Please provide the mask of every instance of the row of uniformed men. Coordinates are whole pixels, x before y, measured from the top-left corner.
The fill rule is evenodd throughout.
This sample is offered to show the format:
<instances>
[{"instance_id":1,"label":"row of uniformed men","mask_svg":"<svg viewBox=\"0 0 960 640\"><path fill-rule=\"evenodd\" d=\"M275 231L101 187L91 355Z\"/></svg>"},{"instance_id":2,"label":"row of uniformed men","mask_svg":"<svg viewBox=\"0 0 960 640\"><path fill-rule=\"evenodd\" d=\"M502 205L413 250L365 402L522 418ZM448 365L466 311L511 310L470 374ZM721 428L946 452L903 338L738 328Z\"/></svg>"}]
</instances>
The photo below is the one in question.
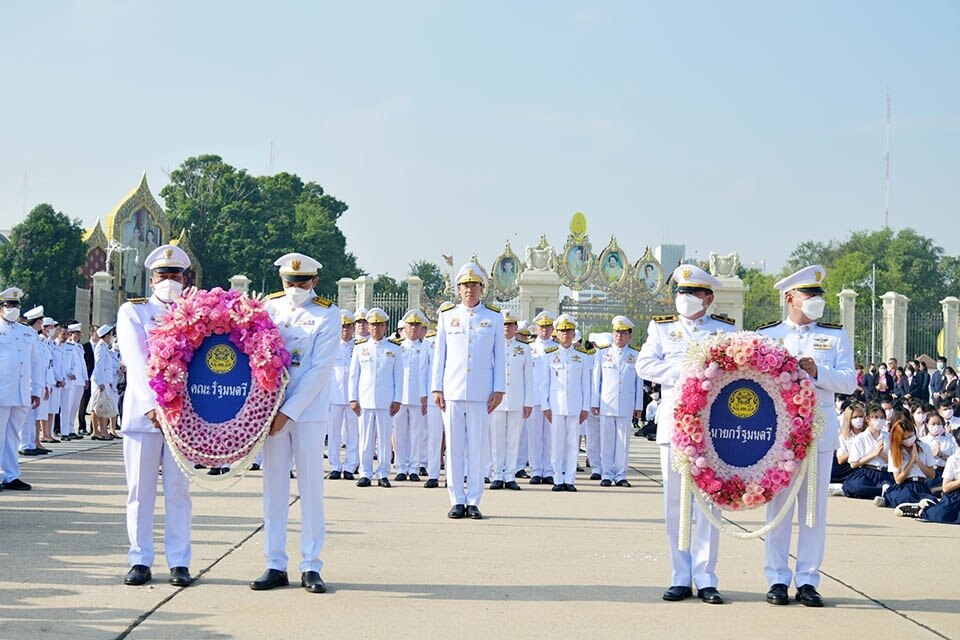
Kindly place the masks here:
<instances>
[{"instance_id":1,"label":"row of uniformed men","mask_svg":"<svg viewBox=\"0 0 960 640\"><path fill-rule=\"evenodd\" d=\"M18 455L35 456L50 453L44 444L60 442L53 433L54 420L59 416L61 440L83 439L74 429L84 389L90 384L81 340L82 328L81 323L73 322L62 328L54 318L44 316L44 307L40 305L21 313L21 304L25 293L16 286L0 291L0 308L2 312L0 323L0 370L5 371L0 388L0 487L18 490L29 490L32 486L21 480ZM120 357L109 349L110 337L103 341L104 348L95 350L94 382L115 391ZM101 327L99 335L103 336L111 332L111 327Z\"/></svg>"},{"instance_id":2,"label":"row of uniformed men","mask_svg":"<svg viewBox=\"0 0 960 640\"><path fill-rule=\"evenodd\" d=\"M554 491L574 491L581 425L594 423L597 428L587 431L588 449L597 480L604 486L630 486L626 478L626 459L632 419L642 409L642 383L635 371L637 351L628 345L635 325L622 315L612 319L613 343L588 350L577 343L576 321L564 313L558 319L543 311L533 321L539 335L529 344L518 334L519 320L503 310L505 378L505 396L490 418L483 449L490 454L487 475L491 489L520 489L515 477L527 477L524 468L529 460L532 473L531 484L554 484ZM369 486L374 479L382 486L390 486L391 439L394 443L395 481L417 481L426 473L426 488L438 487L443 429L441 409L428 401L431 390L432 364L436 333L427 330L428 320L419 309L408 310L400 322L402 338L386 338L388 316L382 309L341 310L341 341L331 380L328 450L332 479L352 479L359 468L358 486ZM373 467L376 440L377 466Z\"/></svg>"}]
</instances>

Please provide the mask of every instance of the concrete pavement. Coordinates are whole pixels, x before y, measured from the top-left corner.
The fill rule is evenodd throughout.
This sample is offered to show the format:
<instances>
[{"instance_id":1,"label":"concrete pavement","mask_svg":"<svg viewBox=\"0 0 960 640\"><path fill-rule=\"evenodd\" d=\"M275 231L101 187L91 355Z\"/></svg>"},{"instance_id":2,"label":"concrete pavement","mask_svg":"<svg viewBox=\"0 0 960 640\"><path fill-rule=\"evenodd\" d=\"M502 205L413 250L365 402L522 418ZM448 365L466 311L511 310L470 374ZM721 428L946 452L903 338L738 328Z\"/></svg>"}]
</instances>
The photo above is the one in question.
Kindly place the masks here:
<instances>
[{"instance_id":1,"label":"concrete pavement","mask_svg":"<svg viewBox=\"0 0 960 640\"><path fill-rule=\"evenodd\" d=\"M954 586L960 561L960 528L901 519L869 502L830 498L827 551L820 590L828 602L824 609L766 605L762 541L721 538L719 586L729 604L714 607L693 599L679 603L663 603L660 595L670 580L655 444L634 438L631 451L631 488L602 489L581 475L578 493L552 493L549 487L523 485L523 491L484 492L484 521L448 521L445 489L424 490L421 483L394 483L394 488L358 488L350 481L326 482L328 531L322 574L331 592L315 596L295 587L255 593L246 584L264 570L260 473L252 473L222 494L194 489L193 586L181 590L166 584L167 572L160 544L153 582L143 587L124 587L127 543L124 521L125 491L120 444L84 441L55 445L59 454L24 460L22 478L35 486L32 492L0 491L0 639L93 638L272 638L499 637L666 638L695 633L710 638L824 634L831 638L960 638L960 610ZM294 493L288 544L291 582L298 584L299 507ZM730 519L751 530L761 526L760 512L746 512ZM162 532L162 517L157 520L157 540Z\"/></svg>"}]
</instances>

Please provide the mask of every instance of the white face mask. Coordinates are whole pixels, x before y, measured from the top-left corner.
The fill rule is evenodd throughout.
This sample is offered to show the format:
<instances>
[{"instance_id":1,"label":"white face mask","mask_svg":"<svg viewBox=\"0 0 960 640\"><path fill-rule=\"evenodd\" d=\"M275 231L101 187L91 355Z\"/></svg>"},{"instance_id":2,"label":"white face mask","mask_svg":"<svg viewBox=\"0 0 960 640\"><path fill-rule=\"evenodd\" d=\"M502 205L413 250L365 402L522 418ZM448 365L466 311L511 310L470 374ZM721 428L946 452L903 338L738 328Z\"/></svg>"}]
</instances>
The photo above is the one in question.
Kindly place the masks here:
<instances>
[{"instance_id":1,"label":"white face mask","mask_svg":"<svg viewBox=\"0 0 960 640\"><path fill-rule=\"evenodd\" d=\"M801 312L808 318L812 320L817 320L822 317L825 307L825 301L821 296L805 299L801 305Z\"/></svg>"},{"instance_id":2,"label":"white face mask","mask_svg":"<svg viewBox=\"0 0 960 640\"><path fill-rule=\"evenodd\" d=\"M299 288L300 287L286 287L283 292L287 298L294 306L298 306L302 304L311 297L311 291Z\"/></svg>"},{"instance_id":3,"label":"white face mask","mask_svg":"<svg viewBox=\"0 0 960 640\"><path fill-rule=\"evenodd\" d=\"M850 423L852 428L859 431L863 428L864 421L864 417L856 417L851 419Z\"/></svg>"},{"instance_id":4,"label":"white face mask","mask_svg":"<svg viewBox=\"0 0 960 640\"><path fill-rule=\"evenodd\" d=\"M938 423L934 424L928 425L928 430L930 434L937 437L943 435L945 431L943 424Z\"/></svg>"},{"instance_id":5,"label":"white face mask","mask_svg":"<svg viewBox=\"0 0 960 640\"><path fill-rule=\"evenodd\" d=\"M684 317L689 318L696 315L703 310L703 300L691 294L685 293L679 293L676 298L676 308L679 314Z\"/></svg>"},{"instance_id":6,"label":"white face mask","mask_svg":"<svg viewBox=\"0 0 960 640\"><path fill-rule=\"evenodd\" d=\"M172 279L164 279L152 285L154 294L162 301L167 303L174 302L180 299L183 288L182 283Z\"/></svg>"},{"instance_id":7,"label":"white face mask","mask_svg":"<svg viewBox=\"0 0 960 640\"><path fill-rule=\"evenodd\" d=\"M870 426L872 430L878 431L882 430L885 426L886 422L884 419L878 418L872 418L870 421Z\"/></svg>"},{"instance_id":8,"label":"white face mask","mask_svg":"<svg viewBox=\"0 0 960 640\"><path fill-rule=\"evenodd\" d=\"M892 417L893 413L893 409L891 408L886 408L888 409L884 409L885 415L888 420Z\"/></svg>"},{"instance_id":9,"label":"white face mask","mask_svg":"<svg viewBox=\"0 0 960 640\"><path fill-rule=\"evenodd\" d=\"M920 412L913 413L915 422L917 425L921 425L925 423L926 418L924 413Z\"/></svg>"},{"instance_id":10,"label":"white face mask","mask_svg":"<svg viewBox=\"0 0 960 640\"><path fill-rule=\"evenodd\" d=\"M944 410L939 412L944 421L950 421L953 416L953 411L951 410Z\"/></svg>"},{"instance_id":11,"label":"white face mask","mask_svg":"<svg viewBox=\"0 0 960 640\"><path fill-rule=\"evenodd\" d=\"M20 315L20 307L4 307L3 310L3 318L9 322L15 322L19 319Z\"/></svg>"},{"instance_id":12,"label":"white face mask","mask_svg":"<svg viewBox=\"0 0 960 640\"><path fill-rule=\"evenodd\" d=\"M911 447L915 444L916 440L916 436L910 436L910 437L903 440L902 442L905 447Z\"/></svg>"},{"instance_id":13,"label":"white face mask","mask_svg":"<svg viewBox=\"0 0 960 640\"><path fill-rule=\"evenodd\" d=\"M936 366L937 370L939 371L943 371L945 367L944 363L942 363L938 362Z\"/></svg>"}]
</instances>

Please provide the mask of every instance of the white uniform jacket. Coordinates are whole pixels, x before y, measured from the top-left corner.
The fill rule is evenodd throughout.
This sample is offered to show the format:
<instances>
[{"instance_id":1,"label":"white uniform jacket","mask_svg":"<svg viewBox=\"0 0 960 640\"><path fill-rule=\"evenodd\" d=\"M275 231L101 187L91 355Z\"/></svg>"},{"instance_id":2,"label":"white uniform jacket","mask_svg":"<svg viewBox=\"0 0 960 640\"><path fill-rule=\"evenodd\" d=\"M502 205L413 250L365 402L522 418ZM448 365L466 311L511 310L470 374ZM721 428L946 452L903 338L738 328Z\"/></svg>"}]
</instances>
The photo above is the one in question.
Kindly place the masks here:
<instances>
[{"instance_id":1,"label":"white uniform jacket","mask_svg":"<svg viewBox=\"0 0 960 640\"><path fill-rule=\"evenodd\" d=\"M593 377L593 394L592 407L598 407L601 414L607 416L632 417L635 411L642 409L643 399L643 380L636 374L636 365L639 351L628 345L621 349L613 345L598 347L595 359Z\"/></svg>"},{"instance_id":2,"label":"white uniform jacket","mask_svg":"<svg viewBox=\"0 0 960 640\"><path fill-rule=\"evenodd\" d=\"M431 391L443 392L445 400L482 402L487 403L492 392L505 392L505 360L503 330L503 318L498 309L482 304L469 308L462 304L448 304L441 306L440 310L433 365Z\"/></svg>"},{"instance_id":3,"label":"white uniform jacket","mask_svg":"<svg viewBox=\"0 0 960 640\"><path fill-rule=\"evenodd\" d=\"M639 378L661 385L661 401L656 442L660 444L671 444L673 426L674 389L683 372L682 363L688 344L701 341L718 332L731 332L736 330L732 320L713 315L707 315L694 320L675 315L656 317L650 322L646 339L637 359L636 370Z\"/></svg>"},{"instance_id":4,"label":"white uniform jacket","mask_svg":"<svg viewBox=\"0 0 960 640\"><path fill-rule=\"evenodd\" d=\"M31 406L31 396L41 397L45 379L45 372L41 364L40 346L35 331L18 322L11 323L0 319L0 385L0 406Z\"/></svg>"},{"instance_id":5,"label":"white uniform jacket","mask_svg":"<svg viewBox=\"0 0 960 640\"><path fill-rule=\"evenodd\" d=\"M346 342L340 341L333 366L330 385L329 398L330 404L343 405L347 405L349 401L348 396L350 366L355 343L352 339Z\"/></svg>"},{"instance_id":6,"label":"white uniform jacket","mask_svg":"<svg viewBox=\"0 0 960 640\"><path fill-rule=\"evenodd\" d=\"M295 422L329 421L329 393L331 373L340 342L341 320L339 308L323 297L314 297L299 306L294 306L289 299L280 292L269 297L266 306L267 311L277 326L285 346L292 356L289 370L290 380L280 412Z\"/></svg>"},{"instance_id":7,"label":"white uniform jacket","mask_svg":"<svg viewBox=\"0 0 960 640\"><path fill-rule=\"evenodd\" d=\"M150 387L146 372L149 355L149 333L156 325L157 321L167 313L167 306L153 295L148 299L138 298L129 300L122 305L118 312L116 331L118 343L123 360L127 368L127 383L123 405L124 431L139 432L157 432L145 414L157 408L156 395ZM66 373L67 354L71 352L71 367L69 371L80 380L73 355L77 351L71 347L71 343L64 343L64 368ZM79 368L83 370L83 377L86 378L86 368L82 358L82 347L75 345L81 355Z\"/></svg>"},{"instance_id":8,"label":"white uniform jacket","mask_svg":"<svg viewBox=\"0 0 960 640\"><path fill-rule=\"evenodd\" d=\"M431 346L419 341L413 341L405 339L399 343L401 353L401 379L400 402L404 405L413 405L420 406L422 398L429 396L430 371L429 366L430 360L428 354Z\"/></svg>"},{"instance_id":9,"label":"white uniform jacket","mask_svg":"<svg viewBox=\"0 0 960 640\"><path fill-rule=\"evenodd\" d=\"M349 382L349 400L359 402L361 409L388 409L393 402L399 402L402 383L401 351L399 345L385 338L378 341L371 339L362 339L357 341L352 354Z\"/></svg>"},{"instance_id":10,"label":"white uniform jacket","mask_svg":"<svg viewBox=\"0 0 960 640\"><path fill-rule=\"evenodd\" d=\"M532 407L540 402L534 400L534 386L533 361L529 345L514 339L505 342L505 376L506 392L502 401L495 411L521 411L525 407Z\"/></svg>"},{"instance_id":11,"label":"white uniform jacket","mask_svg":"<svg viewBox=\"0 0 960 640\"><path fill-rule=\"evenodd\" d=\"M834 394L852 394L856 387L856 372L854 368L853 349L846 333L841 326L819 322L799 326L788 319L781 322L758 329L758 333L775 339L796 357L813 357L817 367L817 377L814 381L817 400L825 422L824 430L819 442L818 451L833 451L839 446L839 424L834 409Z\"/></svg>"},{"instance_id":12,"label":"white uniform jacket","mask_svg":"<svg viewBox=\"0 0 960 640\"><path fill-rule=\"evenodd\" d=\"M581 411L588 411L591 399L591 387L592 373L588 351L579 346L573 346L566 348L558 345L554 347L548 347L545 351L545 359L549 373L549 397L547 405L554 415L563 416L579 416Z\"/></svg>"}]
</instances>

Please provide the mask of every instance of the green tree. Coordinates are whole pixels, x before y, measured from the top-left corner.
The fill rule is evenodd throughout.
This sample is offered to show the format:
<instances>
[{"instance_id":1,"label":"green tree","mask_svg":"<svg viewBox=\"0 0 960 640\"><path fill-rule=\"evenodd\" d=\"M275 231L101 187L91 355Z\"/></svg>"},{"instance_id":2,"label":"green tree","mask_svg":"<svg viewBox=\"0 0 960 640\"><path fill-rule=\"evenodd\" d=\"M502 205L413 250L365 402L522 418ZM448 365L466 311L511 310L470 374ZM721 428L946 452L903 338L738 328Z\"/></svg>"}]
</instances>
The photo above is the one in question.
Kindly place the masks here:
<instances>
[{"instance_id":1,"label":"green tree","mask_svg":"<svg viewBox=\"0 0 960 640\"><path fill-rule=\"evenodd\" d=\"M13 228L9 244L0 244L0 281L9 286L16 286L25 291L24 312L30 306L42 304L46 315L64 321L74 313L75 290L81 283L80 269L86 257L87 248L82 238L83 230L79 220L72 220L61 212L57 212L50 204L40 204L34 208L22 222Z\"/></svg>"},{"instance_id":2,"label":"green tree","mask_svg":"<svg viewBox=\"0 0 960 640\"><path fill-rule=\"evenodd\" d=\"M744 295L744 330L754 330L760 325L781 320L780 296L773 285L778 280L776 276L764 273L756 269L740 269L739 275L748 289Z\"/></svg>"},{"instance_id":3,"label":"green tree","mask_svg":"<svg viewBox=\"0 0 960 640\"><path fill-rule=\"evenodd\" d=\"M394 278L386 274L379 274L376 278L374 284L374 292L378 295L406 295L407 289L405 284L399 282Z\"/></svg>"},{"instance_id":4,"label":"green tree","mask_svg":"<svg viewBox=\"0 0 960 640\"><path fill-rule=\"evenodd\" d=\"M425 260L413 261L409 266L409 275L416 276L420 278L423 282L423 291L426 298L430 300L436 300L442 295L445 287L445 283L443 273L437 264Z\"/></svg>"}]
</instances>

